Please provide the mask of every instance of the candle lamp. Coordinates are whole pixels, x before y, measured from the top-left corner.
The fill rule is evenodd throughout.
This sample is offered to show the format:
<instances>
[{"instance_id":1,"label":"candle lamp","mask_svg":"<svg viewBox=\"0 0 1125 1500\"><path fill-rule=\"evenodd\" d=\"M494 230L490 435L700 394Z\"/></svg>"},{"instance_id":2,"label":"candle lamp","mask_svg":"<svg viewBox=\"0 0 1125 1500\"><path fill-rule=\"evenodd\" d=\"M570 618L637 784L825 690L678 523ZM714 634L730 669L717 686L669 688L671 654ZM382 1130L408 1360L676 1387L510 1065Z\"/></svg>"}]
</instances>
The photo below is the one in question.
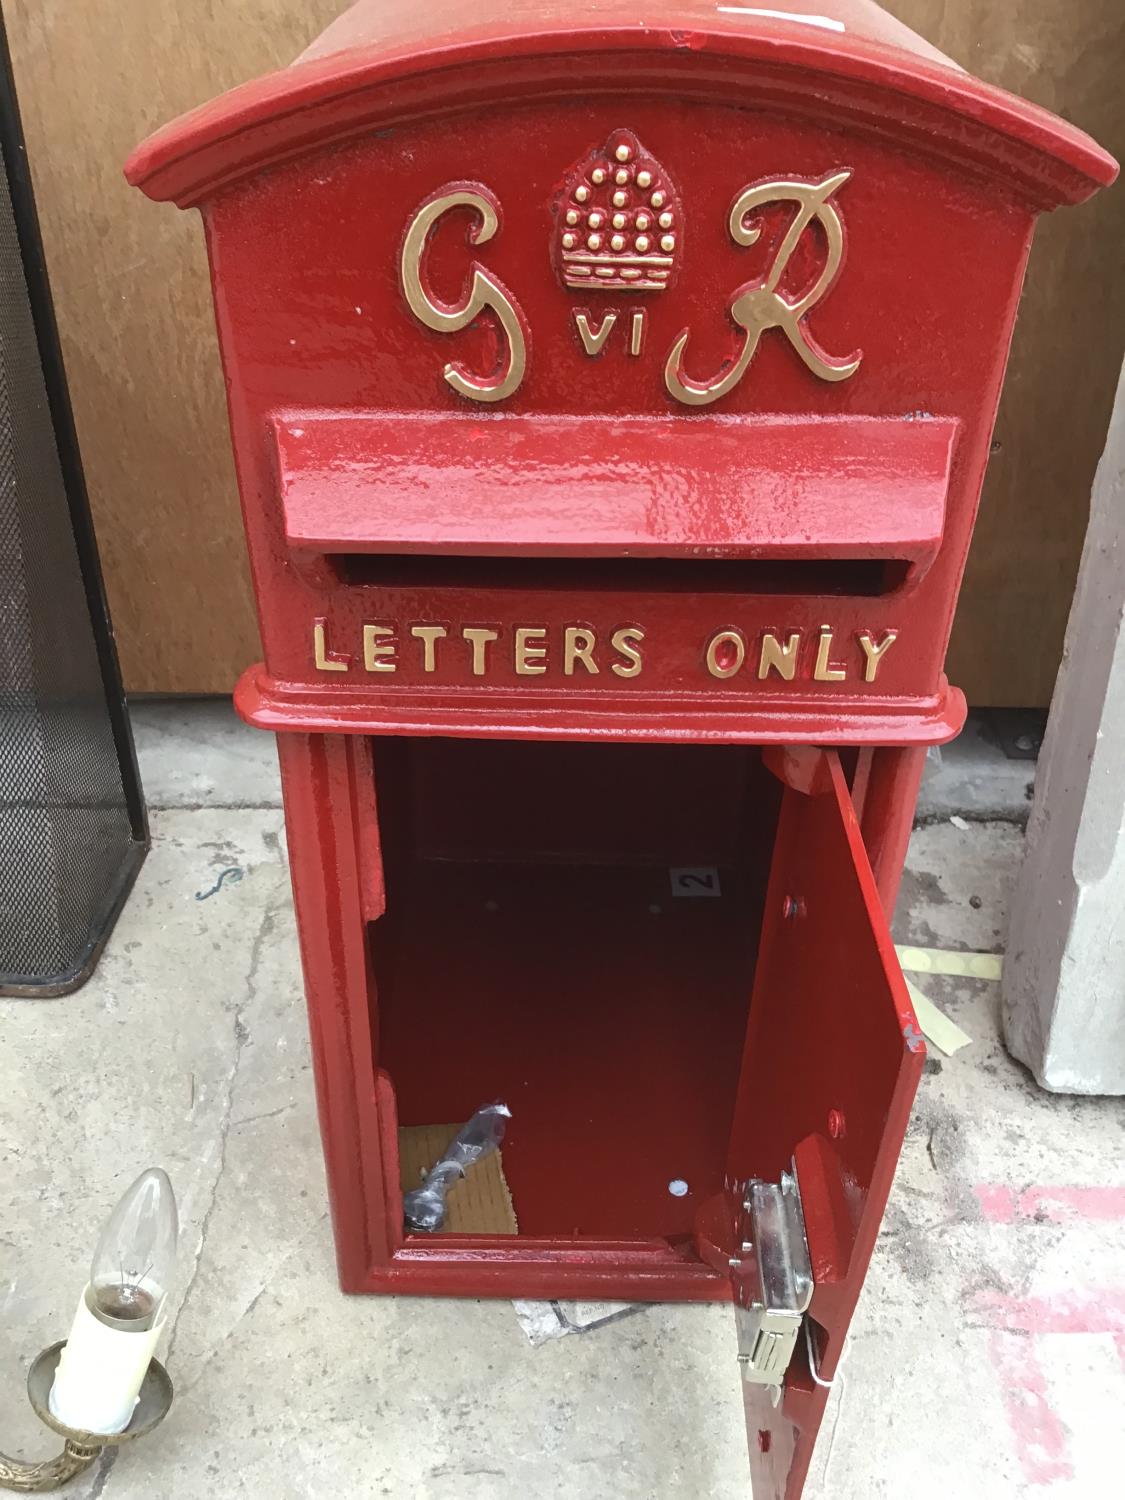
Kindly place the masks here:
<instances>
[{"instance_id":1,"label":"candle lamp","mask_svg":"<svg viewBox=\"0 0 1125 1500\"><path fill-rule=\"evenodd\" d=\"M141 1174L120 1200L104 1228L93 1257L90 1278L80 1297L68 1339L41 1352L28 1373L28 1396L39 1419L65 1439L62 1454L38 1463L26 1463L0 1455L0 1488L34 1493L57 1488L88 1468L106 1447L122 1445L150 1432L165 1418L172 1401L172 1381L152 1354L164 1329L167 1294L174 1267L178 1227L174 1193L166 1173L154 1167Z\"/></svg>"}]
</instances>

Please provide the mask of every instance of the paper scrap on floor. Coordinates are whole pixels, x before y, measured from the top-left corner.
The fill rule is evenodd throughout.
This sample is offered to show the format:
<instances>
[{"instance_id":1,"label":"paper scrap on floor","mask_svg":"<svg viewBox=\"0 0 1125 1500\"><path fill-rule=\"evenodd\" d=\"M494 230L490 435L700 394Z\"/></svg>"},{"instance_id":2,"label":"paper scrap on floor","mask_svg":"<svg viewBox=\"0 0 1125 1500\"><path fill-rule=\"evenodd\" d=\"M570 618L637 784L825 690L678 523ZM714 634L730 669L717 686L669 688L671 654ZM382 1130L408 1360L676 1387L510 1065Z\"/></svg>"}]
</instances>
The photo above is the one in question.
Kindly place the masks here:
<instances>
[{"instance_id":1,"label":"paper scrap on floor","mask_svg":"<svg viewBox=\"0 0 1125 1500\"><path fill-rule=\"evenodd\" d=\"M997 981L1002 977L1003 955L999 954L960 951L900 944L897 949L900 965L905 972L934 974Z\"/></svg>"},{"instance_id":2,"label":"paper scrap on floor","mask_svg":"<svg viewBox=\"0 0 1125 1500\"><path fill-rule=\"evenodd\" d=\"M641 1312L650 1304L626 1302L513 1300L512 1305L521 1327L533 1347L576 1333L589 1333L632 1314Z\"/></svg>"},{"instance_id":3,"label":"paper scrap on floor","mask_svg":"<svg viewBox=\"0 0 1125 1500\"><path fill-rule=\"evenodd\" d=\"M946 1055L950 1057L972 1042L972 1038L937 1006L908 978L906 982L919 1027L926 1039Z\"/></svg>"}]
</instances>

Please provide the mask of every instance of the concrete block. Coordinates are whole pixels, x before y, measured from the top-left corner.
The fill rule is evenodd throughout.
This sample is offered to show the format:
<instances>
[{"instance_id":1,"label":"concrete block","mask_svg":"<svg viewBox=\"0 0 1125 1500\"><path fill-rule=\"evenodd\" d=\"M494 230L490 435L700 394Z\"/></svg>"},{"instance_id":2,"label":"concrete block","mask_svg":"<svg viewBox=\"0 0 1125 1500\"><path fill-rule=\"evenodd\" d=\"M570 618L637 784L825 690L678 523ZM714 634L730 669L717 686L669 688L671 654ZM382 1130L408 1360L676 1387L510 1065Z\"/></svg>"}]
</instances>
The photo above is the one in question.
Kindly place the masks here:
<instances>
[{"instance_id":1,"label":"concrete block","mask_svg":"<svg viewBox=\"0 0 1125 1500\"><path fill-rule=\"evenodd\" d=\"M1125 371L1095 482L1089 527L1046 737L1040 758L1026 854L1012 910L1003 991L1004 1030L1008 1046L1045 1088L1068 1093L1125 1094L1125 632Z\"/></svg>"}]
</instances>

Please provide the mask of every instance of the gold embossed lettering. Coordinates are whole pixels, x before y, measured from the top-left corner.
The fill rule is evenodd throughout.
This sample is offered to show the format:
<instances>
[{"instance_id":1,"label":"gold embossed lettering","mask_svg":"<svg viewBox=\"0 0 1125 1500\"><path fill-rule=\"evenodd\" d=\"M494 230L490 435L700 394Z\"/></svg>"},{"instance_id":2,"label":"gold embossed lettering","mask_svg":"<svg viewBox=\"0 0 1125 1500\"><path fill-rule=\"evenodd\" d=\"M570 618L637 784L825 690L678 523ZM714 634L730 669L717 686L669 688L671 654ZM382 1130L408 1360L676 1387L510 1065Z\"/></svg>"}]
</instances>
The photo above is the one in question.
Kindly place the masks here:
<instances>
[{"instance_id":1,"label":"gold embossed lettering","mask_svg":"<svg viewBox=\"0 0 1125 1500\"><path fill-rule=\"evenodd\" d=\"M842 381L855 373L863 357L857 352L845 358L832 358L816 343L805 320L812 308L828 293L840 269L844 252L844 230L838 211L828 200L851 176L847 170L835 172L817 181L777 180L749 186L736 198L729 216L729 231L736 244L750 247L760 238L761 226L747 223L747 216L766 205L792 201L798 208L764 277L737 288L728 309L730 318L744 333L742 349L717 375L706 381L695 381L684 372L683 357L691 330L684 330L671 349L665 367L665 385L674 399L691 406L708 405L731 391L741 380L754 357L763 334L770 329L780 329L809 371L824 381ZM814 222L820 225L828 251L819 276L799 298L790 298L780 289L784 273L804 233Z\"/></svg>"},{"instance_id":2,"label":"gold embossed lettering","mask_svg":"<svg viewBox=\"0 0 1125 1500\"><path fill-rule=\"evenodd\" d=\"M542 627L516 627L514 635L515 670L517 675L541 675L547 671L546 661L547 651L543 643L548 632Z\"/></svg>"},{"instance_id":3,"label":"gold embossed lettering","mask_svg":"<svg viewBox=\"0 0 1125 1500\"><path fill-rule=\"evenodd\" d=\"M594 632L583 627L567 626L564 635L563 670L565 675L573 675L577 662L581 663L588 673L596 675L600 672L592 654L597 641Z\"/></svg>"},{"instance_id":4,"label":"gold embossed lettering","mask_svg":"<svg viewBox=\"0 0 1125 1500\"><path fill-rule=\"evenodd\" d=\"M585 312L576 312L574 316L575 324L584 349L587 355L594 357L601 353L616 322L617 316L616 312L610 312L605 315L597 329L593 329L589 315Z\"/></svg>"},{"instance_id":5,"label":"gold embossed lettering","mask_svg":"<svg viewBox=\"0 0 1125 1500\"><path fill-rule=\"evenodd\" d=\"M870 632L861 632L858 638L865 655L864 681L868 683L874 682L883 657L897 638L898 631L893 629L886 631L881 642L876 645Z\"/></svg>"},{"instance_id":6,"label":"gold embossed lettering","mask_svg":"<svg viewBox=\"0 0 1125 1500\"><path fill-rule=\"evenodd\" d=\"M784 645L772 632L766 632L762 639L758 671L759 680L766 680L771 670L776 671L784 680L793 681L796 671L798 651L801 637L799 632L792 632Z\"/></svg>"},{"instance_id":7,"label":"gold embossed lettering","mask_svg":"<svg viewBox=\"0 0 1125 1500\"><path fill-rule=\"evenodd\" d=\"M707 646L705 656L708 671L713 677L724 680L733 677L742 667L745 660L746 642L742 632L736 629L724 629L715 633L710 639Z\"/></svg>"},{"instance_id":8,"label":"gold embossed lettering","mask_svg":"<svg viewBox=\"0 0 1125 1500\"><path fill-rule=\"evenodd\" d=\"M527 367L527 339L523 312L505 286L475 260L470 265L471 281L462 302L453 305L439 300L425 284L424 264L427 241L438 220L452 208L467 207L480 217L469 235L472 245L486 244L498 230L501 220L499 201L484 184L453 183L445 186L418 208L408 226L400 258L400 283L410 311L424 326L440 333L455 333L466 329L488 309L498 320L508 345L502 370L487 378L471 372L460 362L447 362L443 374L448 384L461 395L478 402L496 402L510 397L520 386Z\"/></svg>"},{"instance_id":9,"label":"gold embossed lettering","mask_svg":"<svg viewBox=\"0 0 1125 1500\"><path fill-rule=\"evenodd\" d=\"M326 633L326 621L321 617L314 621L313 631L314 657L315 668L320 671L346 671L350 664L350 657L346 654L329 650L327 646Z\"/></svg>"},{"instance_id":10,"label":"gold embossed lettering","mask_svg":"<svg viewBox=\"0 0 1125 1500\"><path fill-rule=\"evenodd\" d=\"M646 312L642 309L632 312L629 352L631 356L638 356L642 353L646 328Z\"/></svg>"},{"instance_id":11,"label":"gold embossed lettering","mask_svg":"<svg viewBox=\"0 0 1125 1500\"><path fill-rule=\"evenodd\" d=\"M470 644L472 653L472 674L476 676L484 676L486 671L486 657L487 645L499 639L499 631L480 627L464 627L461 632L463 639Z\"/></svg>"},{"instance_id":12,"label":"gold embossed lettering","mask_svg":"<svg viewBox=\"0 0 1125 1500\"><path fill-rule=\"evenodd\" d=\"M846 678L847 673L845 668L832 665L830 659L833 642L833 632L828 626L822 626L820 633L815 667L813 676L815 680L824 682L841 681Z\"/></svg>"},{"instance_id":13,"label":"gold embossed lettering","mask_svg":"<svg viewBox=\"0 0 1125 1500\"><path fill-rule=\"evenodd\" d=\"M611 671L616 675L623 678L633 678L641 674L643 663L642 655L638 647L645 637L645 632L637 626L621 627L612 634L611 641L612 647L625 658L625 662L615 662L611 664Z\"/></svg>"},{"instance_id":14,"label":"gold embossed lettering","mask_svg":"<svg viewBox=\"0 0 1125 1500\"><path fill-rule=\"evenodd\" d=\"M394 626L366 624L363 628L363 647L365 668L368 672L383 673L394 673L397 669L397 643Z\"/></svg>"},{"instance_id":15,"label":"gold embossed lettering","mask_svg":"<svg viewBox=\"0 0 1125 1500\"><path fill-rule=\"evenodd\" d=\"M444 626L432 624L411 626L410 634L423 642L423 672L432 674L436 669L436 641L445 638L448 632Z\"/></svg>"}]
</instances>

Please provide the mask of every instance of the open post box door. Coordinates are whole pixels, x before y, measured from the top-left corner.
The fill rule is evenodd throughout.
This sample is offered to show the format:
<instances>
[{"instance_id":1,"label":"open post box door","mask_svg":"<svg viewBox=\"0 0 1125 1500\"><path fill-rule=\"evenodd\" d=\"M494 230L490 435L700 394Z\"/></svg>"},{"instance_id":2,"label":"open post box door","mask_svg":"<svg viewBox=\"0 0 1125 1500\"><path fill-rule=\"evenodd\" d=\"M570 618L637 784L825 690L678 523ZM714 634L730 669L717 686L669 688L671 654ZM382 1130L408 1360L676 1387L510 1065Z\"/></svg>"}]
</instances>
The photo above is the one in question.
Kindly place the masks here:
<instances>
[{"instance_id":1,"label":"open post box door","mask_svg":"<svg viewBox=\"0 0 1125 1500\"><path fill-rule=\"evenodd\" d=\"M801 1493L828 1393L878 1233L926 1053L883 914L839 758L831 750L766 750L766 761L785 784L769 883L728 1170L740 1206L734 1278L754 1500L793 1500ZM779 1277L784 1281L797 1260L796 1301L789 1311L792 1351L787 1371L775 1378L779 1326L784 1359L786 1317L769 1322L767 1303ZM775 1191L775 1205L798 1195L796 1214L770 1217L770 1202L753 1202L757 1194ZM799 1268L808 1244L804 1284Z\"/></svg>"}]
</instances>

